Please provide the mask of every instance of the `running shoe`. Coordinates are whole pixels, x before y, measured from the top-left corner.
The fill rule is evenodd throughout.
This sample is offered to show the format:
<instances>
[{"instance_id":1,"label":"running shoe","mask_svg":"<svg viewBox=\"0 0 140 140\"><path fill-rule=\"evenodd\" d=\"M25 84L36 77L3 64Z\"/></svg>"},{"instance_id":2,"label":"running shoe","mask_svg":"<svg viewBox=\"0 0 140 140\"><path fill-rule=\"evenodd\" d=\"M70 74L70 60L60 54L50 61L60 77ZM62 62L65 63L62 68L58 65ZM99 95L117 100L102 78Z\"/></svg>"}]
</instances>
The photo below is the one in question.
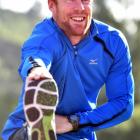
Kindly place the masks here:
<instances>
[{"instance_id":1,"label":"running shoe","mask_svg":"<svg viewBox=\"0 0 140 140\"><path fill-rule=\"evenodd\" d=\"M27 122L28 138L30 140L56 140L55 121L55 112L58 101L58 89L56 83L53 79L43 78L45 79L35 80L31 80L33 81L26 80L25 90L24 101L24 109L25 117Z\"/></svg>"}]
</instances>

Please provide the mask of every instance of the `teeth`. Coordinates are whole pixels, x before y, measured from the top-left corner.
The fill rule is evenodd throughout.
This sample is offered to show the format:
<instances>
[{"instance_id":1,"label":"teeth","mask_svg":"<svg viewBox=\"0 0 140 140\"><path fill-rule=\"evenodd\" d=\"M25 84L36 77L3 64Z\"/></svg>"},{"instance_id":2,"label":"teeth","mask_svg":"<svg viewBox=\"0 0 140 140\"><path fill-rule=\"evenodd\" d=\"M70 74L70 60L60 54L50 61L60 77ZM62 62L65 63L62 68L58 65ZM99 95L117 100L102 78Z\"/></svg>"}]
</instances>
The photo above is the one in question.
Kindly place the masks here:
<instances>
[{"instance_id":1,"label":"teeth","mask_svg":"<svg viewBox=\"0 0 140 140\"><path fill-rule=\"evenodd\" d=\"M84 20L84 17L72 17L72 20L80 22Z\"/></svg>"}]
</instances>

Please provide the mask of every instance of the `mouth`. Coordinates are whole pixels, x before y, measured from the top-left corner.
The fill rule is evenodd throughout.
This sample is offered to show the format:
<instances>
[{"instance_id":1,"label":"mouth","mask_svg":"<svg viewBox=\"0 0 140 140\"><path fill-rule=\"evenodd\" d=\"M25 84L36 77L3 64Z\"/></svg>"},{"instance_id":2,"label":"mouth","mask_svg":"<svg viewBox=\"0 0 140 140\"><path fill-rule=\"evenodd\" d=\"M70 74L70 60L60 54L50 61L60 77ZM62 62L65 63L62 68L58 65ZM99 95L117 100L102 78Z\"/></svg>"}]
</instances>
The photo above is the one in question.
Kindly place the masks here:
<instances>
[{"instance_id":1,"label":"mouth","mask_svg":"<svg viewBox=\"0 0 140 140\"><path fill-rule=\"evenodd\" d=\"M84 16L78 17L79 16L75 17L71 17L71 19L75 22L82 22L86 19L85 18Z\"/></svg>"}]
</instances>

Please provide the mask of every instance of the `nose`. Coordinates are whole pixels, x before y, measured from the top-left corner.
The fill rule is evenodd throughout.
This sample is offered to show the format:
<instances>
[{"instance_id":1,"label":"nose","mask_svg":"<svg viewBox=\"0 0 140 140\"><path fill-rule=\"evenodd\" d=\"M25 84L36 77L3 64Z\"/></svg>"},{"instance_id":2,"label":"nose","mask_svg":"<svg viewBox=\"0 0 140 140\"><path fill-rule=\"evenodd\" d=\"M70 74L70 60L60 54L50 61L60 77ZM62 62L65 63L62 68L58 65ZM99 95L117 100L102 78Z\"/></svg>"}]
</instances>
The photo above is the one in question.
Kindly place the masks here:
<instances>
[{"instance_id":1,"label":"nose","mask_svg":"<svg viewBox=\"0 0 140 140\"><path fill-rule=\"evenodd\" d=\"M81 11L85 9L85 7L83 3L83 0L76 0L75 3L74 7L75 5L75 10L81 10Z\"/></svg>"}]
</instances>

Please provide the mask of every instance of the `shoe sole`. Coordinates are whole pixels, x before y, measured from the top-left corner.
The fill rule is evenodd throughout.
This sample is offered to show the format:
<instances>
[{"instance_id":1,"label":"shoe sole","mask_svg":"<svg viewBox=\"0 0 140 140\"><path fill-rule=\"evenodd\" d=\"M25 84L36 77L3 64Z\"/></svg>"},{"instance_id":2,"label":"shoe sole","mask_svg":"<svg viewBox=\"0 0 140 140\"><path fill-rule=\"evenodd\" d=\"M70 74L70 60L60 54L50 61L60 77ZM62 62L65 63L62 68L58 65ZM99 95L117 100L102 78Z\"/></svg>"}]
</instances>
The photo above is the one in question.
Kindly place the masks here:
<instances>
[{"instance_id":1,"label":"shoe sole","mask_svg":"<svg viewBox=\"0 0 140 140\"><path fill-rule=\"evenodd\" d=\"M56 140L55 125L55 111L58 101L58 91L57 86L54 80L45 78L45 79L30 81L27 80L26 83L25 87L24 104L24 109L25 117L27 122L28 130L28 134L29 140Z\"/></svg>"}]
</instances>

